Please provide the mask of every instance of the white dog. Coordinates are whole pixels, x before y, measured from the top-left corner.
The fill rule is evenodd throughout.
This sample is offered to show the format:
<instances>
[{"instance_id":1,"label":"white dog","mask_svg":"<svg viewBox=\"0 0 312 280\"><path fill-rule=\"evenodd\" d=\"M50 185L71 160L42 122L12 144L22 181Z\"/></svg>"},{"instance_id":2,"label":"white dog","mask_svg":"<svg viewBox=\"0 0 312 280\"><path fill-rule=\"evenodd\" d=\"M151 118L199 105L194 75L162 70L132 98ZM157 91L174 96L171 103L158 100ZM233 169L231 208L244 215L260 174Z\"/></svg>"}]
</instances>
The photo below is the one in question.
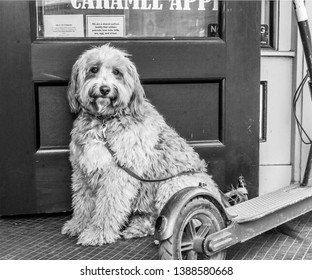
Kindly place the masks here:
<instances>
[{"instance_id":1,"label":"white dog","mask_svg":"<svg viewBox=\"0 0 312 280\"><path fill-rule=\"evenodd\" d=\"M196 152L170 127L165 123L164 119L149 102L146 98L135 66L129 59L129 54L107 45L89 50L82 54L73 66L68 95L71 111L79 114L74 122L71 134L70 153L70 159L73 170L72 176L73 210L72 219L66 222L61 233L73 236L78 236L78 244L87 245L99 245L115 242L119 237L129 238L140 237L153 234L155 219L172 194L185 187L194 186L204 183L215 196L220 197L219 192L214 182L206 172L206 163L201 160ZM162 182L147 182L137 179L136 175L143 178L158 179L174 176Z\"/></svg>"}]
</instances>

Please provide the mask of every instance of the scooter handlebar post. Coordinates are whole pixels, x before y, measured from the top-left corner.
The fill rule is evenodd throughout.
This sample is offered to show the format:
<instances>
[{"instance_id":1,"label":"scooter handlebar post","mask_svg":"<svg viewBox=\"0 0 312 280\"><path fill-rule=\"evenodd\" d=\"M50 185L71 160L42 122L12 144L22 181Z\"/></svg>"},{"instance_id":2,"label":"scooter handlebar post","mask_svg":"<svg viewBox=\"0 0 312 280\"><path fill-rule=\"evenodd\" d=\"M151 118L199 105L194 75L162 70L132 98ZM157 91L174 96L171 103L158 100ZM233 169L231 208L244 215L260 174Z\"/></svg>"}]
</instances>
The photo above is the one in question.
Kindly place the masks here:
<instances>
[{"instance_id":1,"label":"scooter handlebar post","mask_svg":"<svg viewBox=\"0 0 312 280\"><path fill-rule=\"evenodd\" d=\"M299 30L302 42L304 52L306 60L308 70L310 79L312 76L312 51L311 36L308 19L307 11L303 0L293 0L293 2L296 13L298 25Z\"/></svg>"},{"instance_id":2,"label":"scooter handlebar post","mask_svg":"<svg viewBox=\"0 0 312 280\"><path fill-rule=\"evenodd\" d=\"M299 30L302 42L304 52L306 60L309 75L310 81L312 76L312 51L311 36L308 19L307 11L303 0L293 0L293 2L296 13L298 25ZM312 186L311 182L312 180L311 173L312 175L312 146L311 144L304 175L303 180L300 186ZM309 82L309 88L312 97L312 89L311 82Z\"/></svg>"}]
</instances>

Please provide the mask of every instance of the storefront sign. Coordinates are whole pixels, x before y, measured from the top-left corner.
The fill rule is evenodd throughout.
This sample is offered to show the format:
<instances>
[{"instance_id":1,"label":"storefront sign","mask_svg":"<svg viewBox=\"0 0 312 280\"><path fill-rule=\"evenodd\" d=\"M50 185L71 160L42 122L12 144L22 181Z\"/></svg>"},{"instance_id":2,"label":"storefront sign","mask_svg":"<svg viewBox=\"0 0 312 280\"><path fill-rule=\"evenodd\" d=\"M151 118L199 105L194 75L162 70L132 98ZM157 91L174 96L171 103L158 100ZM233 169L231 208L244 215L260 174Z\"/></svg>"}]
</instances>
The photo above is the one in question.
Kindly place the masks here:
<instances>
[{"instance_id":1,"label":"storefront sign","mask_svg":"<svg viewBox=\"0 0 312 280\"><path fill-rule=\"evenodd\" d=\"M84 37L84 30L83 15L44 15L43 19L44 23L44 36L47 37Z\"/></svg>"},{"instance_id":2,"label":"storefront sign","mask_svg":"<svg viewBox=\"0 0 312 280\"><path fill-rule=\"evenodd\" d=\"M87 23L87 37L124 37L124 26L125 20L123 15L117 16L119 15L109 16L104 16L100 15L102 16L88 16L86 17Z\"/></svg>"},{"instance_id":3,"label":"storefront sign","mask_svg":"<svg viewBox=\"0 0 312 280\"><path fill-rule=\"evenodd\" d=\"M72 7L75 9L117 9L125 10L129 9L138 10L163 10L163 5L161 0L81 0L71 0ZM196 7L197 10L205 10L205 4L208 3L213 2L213 11L218 10L218 0L168 0L170 3L169 10L191 10L190 5L192 3L197 2Z\"/></svg>"}]
</instances>

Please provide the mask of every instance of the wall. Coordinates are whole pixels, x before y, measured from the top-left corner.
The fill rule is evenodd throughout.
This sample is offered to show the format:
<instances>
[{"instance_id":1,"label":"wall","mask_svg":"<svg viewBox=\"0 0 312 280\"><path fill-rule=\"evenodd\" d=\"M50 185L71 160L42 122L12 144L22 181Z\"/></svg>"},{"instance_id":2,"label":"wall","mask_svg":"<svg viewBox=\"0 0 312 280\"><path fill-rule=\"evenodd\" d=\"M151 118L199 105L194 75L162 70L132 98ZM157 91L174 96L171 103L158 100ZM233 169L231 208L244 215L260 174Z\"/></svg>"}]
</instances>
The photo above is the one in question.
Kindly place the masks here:
<instances>
[{"instance_id":1,"label":"wall","mask_svg":"<svg viewBox=\"0 0 312 280\"><path fill-rule=\"evenodd\" d=\"M259 195L278 189L287 185L292 181L293 176L294 152L294 148L292 104L292 98L294 86L295 66L295 62L294 41L296 37L295 19L293 13L291 1L280 1L277 4L274 16L275 20L275 34L274 49L262 49L261 54L261 81L267 81L267 120L266 141L260 143L260 159L259 178L260 182Z\"/></svg>"}]
</instances>

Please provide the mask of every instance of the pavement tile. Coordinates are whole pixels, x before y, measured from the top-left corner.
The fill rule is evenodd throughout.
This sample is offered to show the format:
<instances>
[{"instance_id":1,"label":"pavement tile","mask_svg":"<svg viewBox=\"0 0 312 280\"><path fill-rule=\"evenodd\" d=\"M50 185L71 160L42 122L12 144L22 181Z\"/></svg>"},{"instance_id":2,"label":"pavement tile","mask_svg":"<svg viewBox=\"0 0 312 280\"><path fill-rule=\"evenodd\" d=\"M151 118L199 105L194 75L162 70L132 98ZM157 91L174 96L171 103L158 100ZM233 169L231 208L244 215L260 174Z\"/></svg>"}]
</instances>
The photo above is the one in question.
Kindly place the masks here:
<instances>
[{"instance_id":1,"label":"pavement tile","mask_svg":"<svg viewBox=\"0 0 312 280\"><path fill-rule=\"evenodd\" d=\"M154 243L153 237L149 237L130 240L120 240L113 244L104 245L100 247L85 247L76 244L78 238L65 236L61 234L61 228L65 221L71 218L69 214L54 214L50 215L39 215L8 217L0 217L0 260L13 259L38 260L47 260L51 259L62 260L106 260L110 259L121 260L154 260L158 259L158 252L157 247ZM243 243L237 244L228 249L226 259L231 260L296 260L312 260L312 211L290 222L304 239L290 237L275 231L266 232Z\"/></svg>"}]
</instances>

